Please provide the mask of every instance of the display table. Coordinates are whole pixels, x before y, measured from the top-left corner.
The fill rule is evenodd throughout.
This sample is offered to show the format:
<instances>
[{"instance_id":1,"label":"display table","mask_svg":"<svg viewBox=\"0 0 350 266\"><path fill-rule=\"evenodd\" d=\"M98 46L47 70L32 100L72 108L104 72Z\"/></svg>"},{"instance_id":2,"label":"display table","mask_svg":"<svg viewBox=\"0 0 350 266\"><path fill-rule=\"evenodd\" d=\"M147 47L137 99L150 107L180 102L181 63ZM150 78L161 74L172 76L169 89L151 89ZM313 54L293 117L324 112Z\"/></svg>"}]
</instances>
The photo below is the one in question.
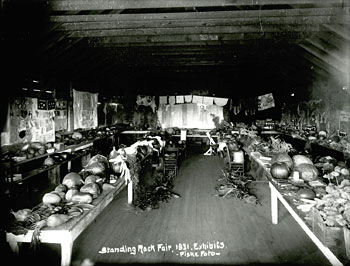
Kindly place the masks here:
<instances>
[{"instance_id":1,"label":"display table","mask_svg":"<svg viewBox=\"0 0 350 266\"><path fill-rule=\"evenodd\" d=\"M125 181L120 178L114 189L103 191L92 203L95 207L88 211L84 211L82 215L73 218L66 223L60 226L51 229L47 228L43 228L40 234L40 239L41 243L52 243L61 245L61 266L69 266L71 262L72 249L74 240L84 231L87 227L105 208L125 186ZM30 243L32 239L33 230L29 230L27 234L23 235L15 235L12 233L6 232L6 239L10 246L12 251L18 254L20 243L25 242Z\"/></svg>"},{"instance_id":2,"label":"display table","mask_svg":"<svg viewBox=\"0 0 350 266\"><path fill-rule=\"evenodd\" d=\"M268 182L271 193L271 215L273 224L278 224L278 199L288 211L294 219L320 250L326 257L332 265L344 265L334 254L329 248L325 246L309 227L304 218L299 212L296 207L292 202L292 201L282 195L281 191L274 181L270 174L269 162L268 158L264 157L258 152L252 152L245 150L251 159L259 165L259 167L265 169L265 173L266 181Z\"/></svg>"}]
</instances>

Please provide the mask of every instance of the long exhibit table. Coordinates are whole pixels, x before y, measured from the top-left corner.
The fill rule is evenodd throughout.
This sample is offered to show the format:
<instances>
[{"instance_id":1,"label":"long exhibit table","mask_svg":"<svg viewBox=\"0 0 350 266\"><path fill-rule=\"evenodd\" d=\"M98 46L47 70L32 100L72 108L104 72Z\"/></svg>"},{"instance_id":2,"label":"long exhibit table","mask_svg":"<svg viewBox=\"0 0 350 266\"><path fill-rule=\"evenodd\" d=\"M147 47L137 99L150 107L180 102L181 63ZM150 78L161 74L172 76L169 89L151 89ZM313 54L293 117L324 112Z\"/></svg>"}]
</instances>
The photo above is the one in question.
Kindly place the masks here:
<instances>
[{"instance_id":1,"label":"long exhibit table","mask_svg":"<svg viewBox=\"0 0 350 266\"><path fill-rule=\"evenodd\" d=\"M40 242L42 243L61 244L61 266L69 266L71 263L72 250L74 241L88 226L108 205L119 193L119 192L125 188L125 183L124 179L119 179L114 188L110 190L104 190L91 204L95 206L90 210L86 211L81 215L73 218L64 224L51 229L52 228L43 228L40 234ZM27 243L31 243L34 230L29 230L26 234L16 235L10 232L6 232L6 239L9 244L12 251L17 254L19 253L20 244L24 242Z\"/></svg>"},{"instance_id":2,"label":"long exhibit table","mask_svg":"<svg viewBox=\"0 0 350 266\"><path fill-rule=\"evenodd\" d=\"M263 156L258 152L252 152L246 149L245 150L251 160L258 166L256 170L263 174L263 178L267 181L270 189L271 197L271 218L273 224L278 224L278 200L283 205L294 219L300 226L329 261L332 265L337 266L344 265L342 261L337 257L331 249L324 245L320 239L315 235L313 231L307 223L305 217L307 215L302 213L297 209L295 204L293 204L292 200L282 194L281 190L273 179L270 173L270 167L269 158Z\"/></svg>"}]
</instances>

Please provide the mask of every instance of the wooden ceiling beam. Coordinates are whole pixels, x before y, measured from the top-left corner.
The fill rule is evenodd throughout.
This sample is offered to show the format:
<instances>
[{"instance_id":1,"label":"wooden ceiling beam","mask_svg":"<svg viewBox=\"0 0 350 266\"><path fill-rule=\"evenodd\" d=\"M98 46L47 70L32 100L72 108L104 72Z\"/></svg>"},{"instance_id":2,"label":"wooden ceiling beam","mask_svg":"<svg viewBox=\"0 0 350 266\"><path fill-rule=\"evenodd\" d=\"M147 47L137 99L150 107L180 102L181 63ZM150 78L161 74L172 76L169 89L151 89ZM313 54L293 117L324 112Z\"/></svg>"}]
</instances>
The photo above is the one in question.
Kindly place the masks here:
<instances>
[{"instance_id":1,"label":"wooden ceiling beam","mask_svg":"<svg viewBox=\"0 0 350 266\"><path fill-rule=\"evenodd\" d=\"M273 25L282 25L297 26L304 25L337 24L343 23L343 19L341 15L337 16L312 16L278 17L270 17L238 18L208 19L168 20L151 20L129 21L123 21L93 22L77 22L63 23L55 30L64 31L67 35L71 32L106 30L123 30L132 29L133 31L138 30L150 29L155 28L159 29L163 28L167 29L183 27L215 27L238 26L243 26L256 25L260 27L270 27Z\"/></svg>"},{"instance_id":2,"label":"wooden ceiling beam","mask_svg":"<svg viewBox=\"0 0 350 266\"><path fill-rule=\"evenodd\" d=\"M335 49L333 48L328 45L325 45L322 40L318 39L314 39L308 38L304 40L306 41L305 42L313 46L319 50L327 54L332 58L333 58L343 64L347 64L348 58L350 57L349 53L349 49L346 48L346 46L345 41L343 45L335 47L337 48Z\"/></svg>"},{"instance_id":3,"label":"wooden ceiling beam","mask_svg":"<svg viewBox=\"0 0 350 266\"><path fill-rule=\"evenodd\" d=\"M311 45L304 44L300 43L299 46L309 53L311 54L328 65L329 65L341 72L345 72L348 67L347 63L343 62L331 57L329 54L323 52L316 48Z\"/></svg>"},{"instance_id":4,"label":"wooden ceiling beam","mask_svg":"<svg viewBox=\"0 0 350 266\"><path fill-rule=\"evenodd\" d=\"M156 35L124 36L117 37L89 38L87 40L89 45L97 47L113 47L124 46L128 47L139 46L191 46L196 45L206 47L204 46L216 45L234 44L241 45L256 41L268 40L272 40L276 43L283 42L290 42L294 43L307 37L313 36L314 32L286 32L272 33L264 32L262 33L258 32L256 33L243 33L221 34L191 34L183 35L185 34L171 35Z\"/></svg>"},{"instance_id":5,"label":"wooden ceiling beam","mask_svg":"<svg viewBox=\"0 0 350 266\"><path fill-rule=\"evenodd\" d=\"M350 41L350 30L349 32L350 23L346 24L348 25L334 25L326 24L321 26L325 28L329 31L333 32L337 34L348 41Z\"/></svg>"},{"instance_id":6,"label":"wooden ceiling beam","mask_svg":"<svg viewBox=\"0 0 350 266\"><path fill-rule=\"evenodd\" d=\"M342 0L149 0L145 1L131 0L93 0L95 1L87 0L49 0L48 3L50 7L53 11L63 11L86 10L99 10L122 9L138 9L161 8L180 8L203 7L218 7L241 6L252 6L275 5L313 5L317 6L328 5L338 5L342 6L345 2Z\"/></svg>"},{"instance_id":7,"label":"wooden ceiling beam","mask_svg":"<svg viewBox=\"0 0 350 266\"><path fill-rule=\"evenodd\" d=\"M285 9L263 10L257 10L221 11L195 12L164 13L132 14L93 14L71 15L54 15L50 16L50 22L55 23L101 22L106 22L115 21L122 22L126 21L128 22L135 21L182 20L222 19L254 18L271 18L275 17L280 18L295 17L302 16L306 17L321 16L337 16L344 15L349 8L335 8L330 7L330 8Z\"/></svg>"}]
</instances>

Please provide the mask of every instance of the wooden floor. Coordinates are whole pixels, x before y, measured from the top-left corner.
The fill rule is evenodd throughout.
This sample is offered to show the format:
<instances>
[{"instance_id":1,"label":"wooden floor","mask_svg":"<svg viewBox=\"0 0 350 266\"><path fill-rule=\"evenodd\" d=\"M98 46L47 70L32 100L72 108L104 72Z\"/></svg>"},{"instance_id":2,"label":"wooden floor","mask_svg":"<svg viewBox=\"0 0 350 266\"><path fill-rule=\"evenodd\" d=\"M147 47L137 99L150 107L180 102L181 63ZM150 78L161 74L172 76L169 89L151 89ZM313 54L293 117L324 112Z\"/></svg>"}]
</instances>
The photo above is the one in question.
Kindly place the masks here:
<instances>
[{"instance_id":1,"label":"wooden floor","mask_svg":"<svg viewBox=\"0 0 350 266\"><path fill-rule=\"evenodd\" d=\"M179 174L175 182L175 189L182 197L178 199L174 198L164 204L159 209L137 214L126 206L126 192L121 193L105 210L91 226L76 240L73 250L73 261L79 262L85 258L89 258L96 262L109 264L144 263L205 264L247 265L258 264L272 264L329 265L327 260L288 213L281 206L280 221L279 225L272 225L270 217L270 196L268 187L266 183L260 183L256 185L256 193L263 205L254 205L246 204L236 199L225 199L215 196L215 187L218 183L222 167L222 160L218 157L198 155L192 155L185 160L180 168ZM124 253L99 253L104 248L118 248L125 246L131 249L136 248L136 254ZM175 246L182 243L186 245L192 253L184 253ZM158 244L171 245L170 249L166 251L158 250ZM208 245L202 245L202 250L194 252L194 248L203 243ZM151 250L142 254L140 245ZM216 248L208 246L218 242Z\"/></svg>"},{"instance_id":2,"label":"wooden floor","mask_svg":"<svg viewBox=\"0 0 350 266\"><path fill-rule=\"evenodd\" d=\"M251 205L236 199L226 199L215 196L215 189L223 167L221 158L212 156L190 155L183 162L175 182L175 191L180 194L182 198L173 198L167 203L162 204L160 209L140 213L128 208L125 189L80 236L74 243L72 259L74 265L79 265L82 260L88 258L100 265L131 264L156 264L170 263L174 264L249 265L273 264L278 265L329 265L327 260L283 207L281 205L279 215L280 221L278 225L272 225L270 215L270 196L267 183L259 183L255 185L257 196L263 205ZM59 250L57 246L54 250L46 250L37 260L47 260L59 262ZM121 247L129 249L130 253L116 252ZM189 253L185 253L179 248L184 246L188 248ZM115 252L106 253L99 253L109 248ZM169 244L167 251L157 250ZM141 252L142 247L150 251Z\"/></svg>"}]
</instances>

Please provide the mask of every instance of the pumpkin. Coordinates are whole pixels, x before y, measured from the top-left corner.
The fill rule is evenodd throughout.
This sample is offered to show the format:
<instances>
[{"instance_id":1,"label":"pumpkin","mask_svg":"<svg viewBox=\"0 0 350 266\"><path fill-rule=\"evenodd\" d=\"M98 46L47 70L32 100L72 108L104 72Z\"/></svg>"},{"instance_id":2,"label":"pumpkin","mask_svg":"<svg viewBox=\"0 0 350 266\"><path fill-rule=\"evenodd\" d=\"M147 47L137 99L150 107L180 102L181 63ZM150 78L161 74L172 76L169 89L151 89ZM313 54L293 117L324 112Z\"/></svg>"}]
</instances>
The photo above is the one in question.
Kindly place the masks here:
<instances>
[{"instance_id":1,"label":"pumpkin","mask_svg":"<svg viewBox=\"0 0 350 266\"><path fill-rule=\"evenodd\" d=\"M48 157L44 160L43 165L47 166L51 166L55 164L55 160L51 157L50 156Z\"/></svg>"},{"instance_id":2,"label":"pumpkin","mask_svg":"<svg viewBox=\"0 0 350 266\"><path fill-rule=\"evenodd\" d=\"M289 176L289 170L290 172L288 165L284 162L276 162L271 165L271 167L270 172L272 177L278 179L287 179Z\"/></svg>"},{"instance_id":3,"label":"pumpkin","mask_svg":"<svg viewBox=\"0 0 350 266\"><path fill-rule=\"evenodd\" d=\"M94 175L90 175L86 177L84 181L86 185L87 184L92 183L96 183L96 182L99 178L98 176Z\"/></svg>"},{"instance_id":4,"label":"pumpkin","mask_svg":"<svg viewBox=\"0 0 350 266\"><path fill-rule=\"evenodd\" d=\"M71 199L72 202L77 203L86 203L90 204L93 200L93 198L91 194L83 192L79 192L75 194L74 194Z\"/></svg>"},{"instance_id":5,"label":"pumpkin","mask_svg":"<svg viewBox=\"0 0 350 266\"><path fill-rule=\"evenodd\" d=\"M313 163L310 158L307 157L303 155L294 155L292 158L294 166L297 166L301 164L308 164L313 165Z\"/></svg>"},{"instance_id":6,"label":"pumpkin","mask_svg":"<svg viewBox=\"0 0 350 266\"><path fill-rule=\"evenodd\" d=\"M81 140L82 138L82 134L79 132L74 132L71 137L72 139L77 140Z\"/></svg>"},{"instance_id":7,"label":"pumpkin","mask_svg":"<svg viewBox=\"0 0 350 266\"><path fill-rule=\"evenodd\" d=\"M318 172L317 168L313 165L305 163L304 163L294 167L294 171L298 171L301 179L305 180L306 181L314 181L318 176Z\"/></svg>"},{"instance_id":8,"label":"pumpkin","mask_svg":"<svg viewBox=\"0 0 350 266\"><path fill-rule=\"evenodd\" d=\"M293 168L293 161L292 159L287 153L283 152L281 153L279 153L275 155L271 158L271 164L275 163L276 162L282 162L286 163L290 170L291 169Z\"/></svg>"},{"instance_id":9,"label":"pumpkin","mask_svg":"<svg viewBox=\"0 0 350 266\"><path fill-rule=\"evenodd\" d=\"M79 186L83 185L83 181L81 177L78 173L74 172L69 172L71 173L66 174L64 178L63 179L62 184L67 186L68 190L69 189L73 187L76 186L81 187Z\"/></svg>"},{"instance_id":10,"label":"pumpkin","mask_svg":"<svg viewBox=\"0 0 350 266\"><path fill-rule=\"evenodd\" d=\"M304 189L300 189L297 193L300 198L307 199L314 199L316 196L314 191L310 189L306 188L302 188Z\"/></svg>"}]
</instances>

